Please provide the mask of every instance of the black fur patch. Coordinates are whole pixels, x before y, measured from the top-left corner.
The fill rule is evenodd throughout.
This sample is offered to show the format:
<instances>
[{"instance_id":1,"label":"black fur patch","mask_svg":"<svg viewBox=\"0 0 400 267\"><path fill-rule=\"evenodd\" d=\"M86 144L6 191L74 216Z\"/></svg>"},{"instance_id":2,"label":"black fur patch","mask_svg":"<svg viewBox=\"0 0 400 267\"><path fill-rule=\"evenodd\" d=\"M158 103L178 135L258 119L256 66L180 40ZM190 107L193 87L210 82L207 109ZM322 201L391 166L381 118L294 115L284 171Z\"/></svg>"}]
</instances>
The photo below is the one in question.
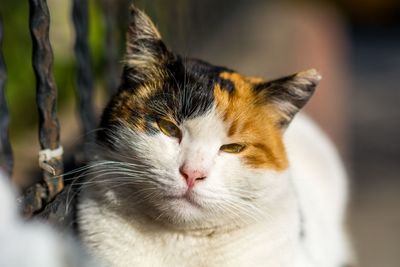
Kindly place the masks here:
<instances>
[{"instance_id":1,"label":"black fur patch","mask_svg":"<svg viewBox=\"0 0 400 267\"><path fill-rule=\"evenodd\" d=\"M235 86L231 81L220 78L221 72L234 72L224 67L214 66L203 61L199 60L175 56L171 53L168 61L163 67L164 79L156 84L162 84L162 88L153 88L153 93L145 99L138 99L145 107L145 111L139 111L134 107L127 107L131 110L128 122L134 125L140 121L144 121L144 126L146 134L154 134L158 132L158 128L154 127L156 121L163 117L172 118L179 124L185 120L197 117L202 115L212 108L214 101L214 88L216 84L220 84L221 88L231 93L235 90ZM147 82L138 80L131 78L139 74L137 69L125 67L123 73L122 82L119 91L112 99L106 108L103 114L100 127L106 130L100 130L97 136L99 142L111 144L106 141L108 133L107 129L114 125L116 120L116 106L120 105L124 100L121 95L128 92L130 96L134 96L137 90Z\"/></svg>"}]
</instances>

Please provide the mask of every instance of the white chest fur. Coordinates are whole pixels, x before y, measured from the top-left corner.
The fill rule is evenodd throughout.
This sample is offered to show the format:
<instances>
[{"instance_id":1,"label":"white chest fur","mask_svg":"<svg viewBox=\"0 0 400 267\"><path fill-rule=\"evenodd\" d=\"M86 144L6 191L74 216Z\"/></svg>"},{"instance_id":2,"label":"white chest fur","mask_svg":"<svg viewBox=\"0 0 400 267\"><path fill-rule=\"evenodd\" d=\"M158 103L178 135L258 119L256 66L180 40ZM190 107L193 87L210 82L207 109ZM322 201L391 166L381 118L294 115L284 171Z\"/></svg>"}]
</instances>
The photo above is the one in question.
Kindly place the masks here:
<instances>
[{"instance_id":1,"label":"white chest fur","mask_svg":"<svg viewBox=\"0 0 400 267\"><path fill-rule=\"evenodd\" d=\"M294 212L284 217L278 218L272 223L260 223L238 230L230 230L226 232L209 230L193 232L173 231L166 230L165 228L138 221L130 221L129 223L111 211L97 205L93 200L84 199L80 207L80 222L83 241L94 256L102 261L108 266L183 266L187 267L216 266L220 267L227 266L293 266L293 260L298 234L297 223L286 224L289 219L293 223L297 218Z\"/></svg>"}]
</instances>

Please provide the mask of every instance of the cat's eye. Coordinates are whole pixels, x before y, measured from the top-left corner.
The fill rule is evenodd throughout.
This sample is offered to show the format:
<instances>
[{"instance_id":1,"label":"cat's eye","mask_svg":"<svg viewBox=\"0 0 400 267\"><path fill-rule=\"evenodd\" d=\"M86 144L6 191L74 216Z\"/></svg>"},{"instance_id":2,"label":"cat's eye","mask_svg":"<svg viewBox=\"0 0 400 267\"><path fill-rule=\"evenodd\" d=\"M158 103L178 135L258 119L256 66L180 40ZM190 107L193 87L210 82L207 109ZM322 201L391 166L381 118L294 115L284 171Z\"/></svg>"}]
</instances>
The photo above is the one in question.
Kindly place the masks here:
<instances>
[{"instance_id":1,"label":"cat's eye","mask_svg":"<svg viewBox=\"0 0 400 267\"><path fill-rule=\"evenodd\" d=\"M245 146L244 144L237 143L233 143L231 144L226 144L221 146L220 149L221 151L229 153L239 153L244 150Z\"/></svg>"},{"instance_id":2,"label":"cat's eye","mask_svg":"<svg viewBox=\"0 0 400 267\"><path fill-rule=\"evenodd\" d=\"M180 140L182 136L181 129L180 131L179 127L172 122L164 119L160 119L157 123L158 123L158 126L161 131L162 132L166 135L172 137L177 138Z\"/></svg>"}]
</instances>

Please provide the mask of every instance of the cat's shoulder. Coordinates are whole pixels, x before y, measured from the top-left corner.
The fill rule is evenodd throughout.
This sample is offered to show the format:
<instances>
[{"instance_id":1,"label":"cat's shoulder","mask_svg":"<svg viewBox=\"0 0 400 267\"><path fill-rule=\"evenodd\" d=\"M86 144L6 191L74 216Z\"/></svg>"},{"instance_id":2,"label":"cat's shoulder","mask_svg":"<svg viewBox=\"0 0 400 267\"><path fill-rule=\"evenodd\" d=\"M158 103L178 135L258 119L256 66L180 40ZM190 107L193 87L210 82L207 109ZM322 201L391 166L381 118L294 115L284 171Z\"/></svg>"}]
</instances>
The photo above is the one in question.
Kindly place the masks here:
<instances>
[{"instance_id":1,"label":"cat's shoulder","mask_svg":"<svg viewBox=\"0 0 400 267\"><path fill-rule=\"evenodd\" d=\"M285 134L285 143L290 164L290 168L295 183L299 188L309 183L309 189L329 196L331 205L336 205L336 209L344 210L347 201L348 189L347 175L345 169L344 164L335 145L331 140L319 127L311 118L304 114L300 113L294 119Z\"/></svg>"},{"instance_id":2,"label":"cat's shoulder","mask_svg":"<svg viewBox=\"0 0 400 267\"><path fill-rule=\"evenodd\" d=\"M312 164L314 168L318 164L325 165L323 166L336 169L339 171L344 172L343 164L337 149L335 145L322 129L308 116L305 114L300 112L293 120L284 135L284 138L288 155L292 165L299 165L298 162L302 165L307 165ZM343 173L339 175L344 175Z\"/></svg>"},{"instance_id":3,"label":"cat's shoulder","mask_svg":"<svg viewBox=\"0 0 400 267\"><path fill-rule=\"evenodd\" d=\"M350 244L344 231L345 223L345 216L348 199L348 180L344 165L334 144L329 138L316 124L316 123L304 114L298 114L289 127L285 135L285 140L290 166L291 177L297 194L299 208L302 220L301 224L302 240L302 244L309 249L314 258L328 266L339 266L344 263L343 259L349 262L353 259Z\"/></svg>"}]
</instances>

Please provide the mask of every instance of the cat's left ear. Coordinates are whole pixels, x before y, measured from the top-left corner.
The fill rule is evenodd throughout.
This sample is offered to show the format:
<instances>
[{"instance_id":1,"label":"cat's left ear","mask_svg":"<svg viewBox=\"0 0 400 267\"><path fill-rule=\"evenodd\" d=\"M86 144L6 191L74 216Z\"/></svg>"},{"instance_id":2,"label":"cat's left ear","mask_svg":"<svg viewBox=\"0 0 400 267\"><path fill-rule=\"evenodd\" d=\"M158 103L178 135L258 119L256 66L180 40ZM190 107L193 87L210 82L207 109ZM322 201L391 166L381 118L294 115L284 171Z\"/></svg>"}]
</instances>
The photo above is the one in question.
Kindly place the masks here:
<instances>
[{"instance_id":1,"label":"cat's left ear","mask_svg":"<svg viewBox=\"0 0 400 267\"><path fill-rule=\"evenodd\" d=\"M136 80L143 81L149 79L156 79L162 69L162 65L168 60L169 53L165 45L161 39L161 36L157 29L149 17L133 5L130 5L130 19L127 34L127 39L125 61L125 67L130 70L130 77Z\"/></svg>"},{"instance_id":2,"label":"cat's left ear","mask_svg":"<svg viewBox=\"0 0 400 267\"><path fill-rule=\"evenodd\" d=\"M317 85L322 77L315 69L297 73L292 75L281 78L256 85L254 89L267 104L272 106L279 116L277 123L281 129L285 130L295 115L308 101L314 92Z\"/></svg>"}]
</instances>

